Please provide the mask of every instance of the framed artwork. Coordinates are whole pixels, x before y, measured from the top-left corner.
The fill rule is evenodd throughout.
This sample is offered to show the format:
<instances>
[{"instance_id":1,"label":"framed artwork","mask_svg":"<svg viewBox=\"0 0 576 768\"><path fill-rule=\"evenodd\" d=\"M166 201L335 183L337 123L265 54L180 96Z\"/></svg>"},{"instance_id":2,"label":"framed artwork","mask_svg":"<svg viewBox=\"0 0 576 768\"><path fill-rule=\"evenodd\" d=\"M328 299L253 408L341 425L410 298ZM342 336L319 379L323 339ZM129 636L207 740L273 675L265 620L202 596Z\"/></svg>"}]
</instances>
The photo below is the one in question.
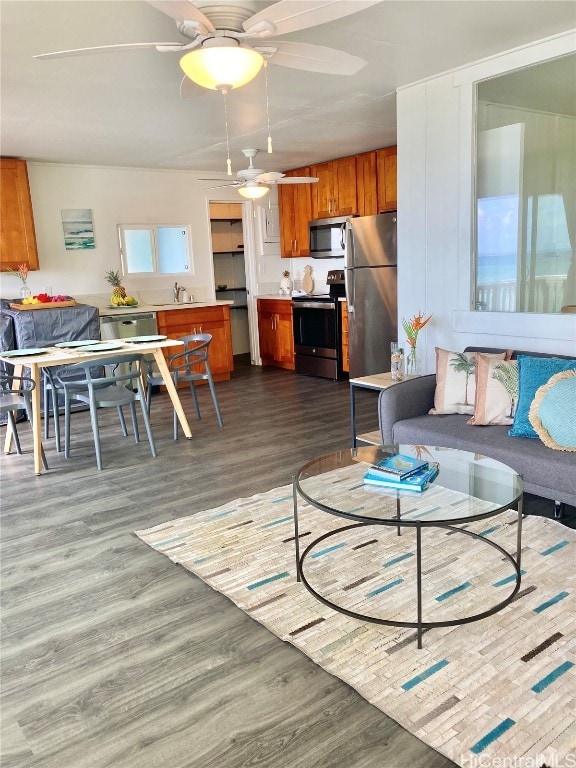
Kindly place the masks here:
<instances>
[{"instance_id":1,"label":"framed artwork","mask_svg":"<svg viewBox=\"0 0 576 768\"><path fill-rule=\"evenodd\" d=\"M92 209L62 209L61 212L64 235L65 248L68 250L83 250L95 248L92 214Z\"/></svg>"}]
</instances>

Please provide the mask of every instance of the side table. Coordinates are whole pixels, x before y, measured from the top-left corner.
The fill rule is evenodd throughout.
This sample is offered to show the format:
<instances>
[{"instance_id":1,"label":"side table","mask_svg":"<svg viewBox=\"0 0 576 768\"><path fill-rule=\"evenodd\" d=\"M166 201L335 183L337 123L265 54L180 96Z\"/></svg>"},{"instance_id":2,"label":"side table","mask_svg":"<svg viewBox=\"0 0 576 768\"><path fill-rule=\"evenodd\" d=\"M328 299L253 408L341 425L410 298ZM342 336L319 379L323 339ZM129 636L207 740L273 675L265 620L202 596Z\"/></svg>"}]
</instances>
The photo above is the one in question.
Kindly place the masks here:
<instances>
[{"instance_id":1,"label":"side table","mask_svg":"<svg viewBox=\"0 0 576 768\"><path fill-rule=\"evenodd\" d=\"M349 380L350 390L350 411L351 433L351 447L356 448L359 440L364 444L368 444L377 445L381 443L381 437L379 431L369 433L359 436L356 433L356 400L355 402L356 389L364 389L379 392L397 384L401 382L392 379L390 372L386 372L354 378ZM402 381L419 377L415 375L404 375Z\"/></svg>"}]
</instances>

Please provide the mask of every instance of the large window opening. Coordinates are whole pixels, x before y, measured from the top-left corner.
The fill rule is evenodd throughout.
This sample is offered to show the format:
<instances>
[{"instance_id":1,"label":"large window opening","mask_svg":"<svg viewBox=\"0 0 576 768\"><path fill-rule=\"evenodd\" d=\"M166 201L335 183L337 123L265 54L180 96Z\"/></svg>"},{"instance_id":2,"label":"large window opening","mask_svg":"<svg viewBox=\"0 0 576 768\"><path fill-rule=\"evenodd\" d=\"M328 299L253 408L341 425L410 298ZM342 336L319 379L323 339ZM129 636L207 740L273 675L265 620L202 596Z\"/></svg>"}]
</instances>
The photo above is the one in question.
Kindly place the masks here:
<instances>
[{"instance_id":1,"label":"large window opening","mask_svg":"<svg viewBox=\"0 0 576 768\"><path fill-rule=\"evenodd\" d=\"M192 274L190 240L188 227L184 225L118 225L122 268L124 275L188 274Z\"/></svg>"}]
</instances>

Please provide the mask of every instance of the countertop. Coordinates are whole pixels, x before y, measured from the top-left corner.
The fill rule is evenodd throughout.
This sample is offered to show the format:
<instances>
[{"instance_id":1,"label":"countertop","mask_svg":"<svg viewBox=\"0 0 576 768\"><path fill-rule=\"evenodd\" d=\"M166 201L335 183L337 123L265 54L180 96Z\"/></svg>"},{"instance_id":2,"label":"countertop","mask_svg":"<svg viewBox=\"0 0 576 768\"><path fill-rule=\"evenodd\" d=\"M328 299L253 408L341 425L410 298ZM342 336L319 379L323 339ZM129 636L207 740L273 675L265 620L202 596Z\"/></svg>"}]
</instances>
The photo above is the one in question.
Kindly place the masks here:
<instances>
[{"instance_id":1,"label":"countertop","mask_svg":"<svg viewBox=\"0 0 576 768\"><path fill-rule=\"evenodd\" d=\"M100 316L118 316L127 315L131 313L152 312L166 311L188 309L196 309L224 305L232 305L235 303L231 300L212 300L214 301L183 303L178 303L155 305L141 303L134 307L122 307L118 308L100 307L99 312Z\"/></svg>"}]
</instances>

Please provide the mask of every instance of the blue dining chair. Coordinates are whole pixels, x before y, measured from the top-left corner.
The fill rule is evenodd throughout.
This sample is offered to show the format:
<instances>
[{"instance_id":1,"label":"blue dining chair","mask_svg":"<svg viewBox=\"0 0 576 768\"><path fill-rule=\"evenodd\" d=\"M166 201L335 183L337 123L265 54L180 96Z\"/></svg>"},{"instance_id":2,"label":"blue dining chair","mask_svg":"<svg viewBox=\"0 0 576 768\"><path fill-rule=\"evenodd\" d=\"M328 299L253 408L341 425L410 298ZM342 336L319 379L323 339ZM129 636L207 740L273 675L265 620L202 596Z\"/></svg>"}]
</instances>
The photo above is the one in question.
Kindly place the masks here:
<instances>
[{"instance_id":1,"label":"blue dining chair","mask_svg":"<svg viewBox=\"0 0 576 768\"><path fill-rule=\"evenodd\" d=\"M184 343L184 350L172 355L167 361L175 386L178 387L179 382L188 382L194 402L197 419L201 419L199 404L195 385L195 381L207 381L208 383L220 428L223 428L223 422L217 398L212 375L208 359L209 346L212 340L212 334L193 334L181 337L178 340ZM148 412L150 412L152 386L164 385L164 381L160 373L153 368L153 362L149 362L148 366L146 399ZM178 440L178 418L175 410L173 424L174 440Z\"/></svg>"},{"instance_id":2,"label":"blue dining chair","mask_svg":"<svg viewBox=\"0 0 576 768\"><path fill-rule=\"evenodd\" d=\"M122 406L130 406L135 442L139 443L139 431L135 403L140 402L142 414L151 451L153 458L157 455L151 428L142 378L142 363L144 355L135 353L95 359L67 366L67 377L57 376L58 386L64 393L65 445L65 457L70 458L71 405L73 401L79 401L89 405L91 422L98 469L102 470L102 459L97 409L116 407L121 415L123 434L127 434L121 411ZM102 367L111 369L110 374L102 373Z\"/></svg>"},{"instance_id":3,"label":"blue dining chair","mask_svg":"<svg viewBox=\"0 0 576 768\"><path fill-rule=\"evenodd\" d=\"M32 428L32 392L35 387L35 382L29 377L12 375L0 370L0 413L7 415L8 424L12 432L17 454L22 454L14 413L24 408ZM44 469L49 470L43 446L41 448L41 456Z\"/></svg>"}]
</instances>

